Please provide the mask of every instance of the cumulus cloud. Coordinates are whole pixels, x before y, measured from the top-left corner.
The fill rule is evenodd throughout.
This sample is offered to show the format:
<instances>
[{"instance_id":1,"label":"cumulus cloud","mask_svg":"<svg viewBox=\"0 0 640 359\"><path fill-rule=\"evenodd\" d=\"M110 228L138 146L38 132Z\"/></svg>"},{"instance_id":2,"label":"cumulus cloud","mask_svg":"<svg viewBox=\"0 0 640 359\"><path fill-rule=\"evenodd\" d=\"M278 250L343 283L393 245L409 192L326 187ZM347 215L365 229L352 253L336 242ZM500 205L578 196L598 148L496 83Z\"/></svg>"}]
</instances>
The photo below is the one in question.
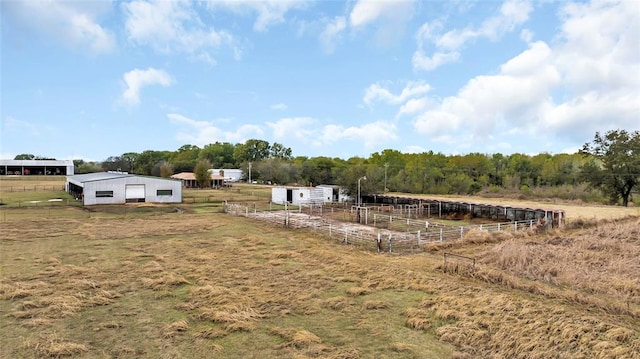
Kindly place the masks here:
<instances>
[{"instance_id":1,"label":"cumulus cloud","mask_svg":"<svg viewBox=\"0 0 640 359\"><path fill-rule=\"evenodd\" d=\"M52 1L10 1L2 3L2 9L19 20L21 26L27 26L55 38L70 47L75 48L85 49L92 53L106 53L112 51L117 46L114 34L98 23L98 19L103 12L111 11L111 4L105 2L101 4L84 4L80 2Z\"/></svg>"},{"instance_id":2,"label":"cumulus cloud","mask_svg":"<svg viewBox=\"0 0 640 359\"><path fill-rule=\"evenodd\" d=\"M182 127L176 134L176 140L201 146L219 141L220 142L240 143L244 142L248 139L263 136L263 131L260 126L249 124L242 124L232 131L226 130L216 126L214 122L195 120L180 114L174 113L166 114L172 124Z\"/></svg>"},{"instance_id":3,"label":"cumulus cloud","mask_svg":"<svg viewBox=\"0 0 640 359\"><path fill-rule=\"evenodd\" d=\"M253 26L255 31L266 31L269 27L286 22L286 14L292 10L307 6L307 1L299 0L266 0L262 1L248 0L219 0L217 1L212 1L208 3L211 8L225 8L233 11L237 13L256 13L257 16Z\"/></svg>"},{"instance_id":4,"label":"cumulus cloud","mask_svg":"<svg viewBox=\"0 0 640 359\"><path fill-rule=\"evenodd\" d=\"M320 35L320 41L323 46L324 51L327 53L333 53L335 50L336 43L339 39L341 34L346 28L346 21L345 17L341 16L336 16L335 18L327 23L323 31Z\"/></svg>"},{"instance_id":5,"label":"cumulus cloud","mask_svg":"<svg viewBox=\"0 0 640 359\"><path fill-rule=\"evenodd\" d=\"M462 29L453 29L442 34L439 30L443 27L441 20L437 20L432 23L424 23L416 33L417 49L413 56L412 61L414 69L428 71L433 70L445 64L457 61L460 57L460 51L467 42L479 38L486 38L494 41L498 40L507 33L513 31L519 26L527 21L533 8L529 0L506 0L496 15L486 19L477 27L470 26ZM427 55L426 47L436 47L432 55Z\"/></svg>"},{"instance_id":6,"label":"cumulus cloud","mask_svg":"<svg viewBox=\"0 0 640 359\"><path fill-rule=\"evenodd\" d=\"M325 125L322 129L319 138L315 139L314 145L329 145L339 141L348 140L356 142L362 142L366 149L370 149L380 145L392 141L397 140L397 129L394 123L382 121L376 121L376 122L364 124L360 126L346 126L334 124Z\"/></svg>"},{"instance_id":7,"label":"cumulus cloud","mask_svg":"<svg viewBox=\"0 0 640 359\"><path fill-rule=\"evenodd\" d=\"M374 101L379 101L390 104L401 104L414 97L422 95L430 91L432 86L422 81L418 81L416 82L408 82L399 94L397 95L392 94L388 89L377 83L371 85L365 90L365 94L363 100L364 104L371 105Z\"/></svg>"},{"instance_id":8,"label":"cumulus cloud","mask_svg":"<svg viewBox=\"0 0 640 359\"><path fill-rule=\"evenodd\" d=\"M275 122L267 122L267 125L272 129L274 138L280 140L289 139L293 137L300 139L307 140L313 137L314 130L312 126L317 122L314 119L309 117L296 117L292 118L282 118Z\"/></svg>"},{"instance_id":9,"label":"cumulus cloud","mask_svg":"<svg viewBox=\"0 0 640 359\"><path fill-rule=\"evenodd\" d=\"M496 74L477 76L471 79L454 95L440 99L431 97L416 114L413 123L415 130L435 140L447 141L448 137L456 136L458 143L495 144L496 135L520 136L524 135L543 139L551 136L569 141L583 141L593 136L594 132L615 128L640 129L640 84L637 80L640 74L640 5L627 2L595 2L582 4L566 4L561 12L562 26L552 45L542 41L530 42L526 50L504 63ZM411 113L408 102L402 111Z\"/></svg>"},{"instance_id":10,"label":"cumulus cloud","mask_svg":"<svg viewBox=\"0 0 640 359\"><path fill-rule=\"evenodd\" d=\"M362 31L366 28L375 24L375 27L373 31L374 43L381 46L387 46L393 43L401 37L408 22L413 15L414 5L414 0L388 1L366 0L358 0L352 7L347 16L336 16L331 19L323 19L323 29L319 36L319 40L325 52L329 54L334 52L337 44L341 39L344 33L350 29L353 33ZM301 30L305 30L309 24L305 23Z\"/></svg>"},{"instance_id":11,"label":"cumulus cloud","mask_svg":"<svg viewBox=\"0 0 640 359\"><path fill-rule=\"evenodd\" d=\"M137 44L150 46L156 51L161 53L182 52L187 53L204 62L215 63L210 53L212 49L217 49L222 45L226 45L231 48L236 58L241 57L241 51L232 35L228 32L205 26L201 20L196 10L191 7L197 4L189 1L164 1L150 2L139 0L121 4L126 19L125 24L126 33L129 41Z\"/></svg>"},{"instance_id":12,"label":"cumulus cloud","mask_svg":"<svg viewBox=\"0 0 640 359\"><path fill-rule=\"evenodd\" d=\"M324 124L312 117L292 117L290 118L282 118L274 122L267 122L267 126L271 128L274 139L279 141L284 140L306 144L310 144L315 147L331 146L342 141L347 141L358 146L361 144L365 149L371 149L386 143L398 140L397 129L394 123L383 121L378 121L355 126L346 126L334 123Z\"/></svg>"},{"instance_id":13,"label":"cumulus cloud","mask_svg":"<svg viewBox=\"0 0 640 359\"><path fill-rule=\"evenodd\" d=\"M122 96L123 101L130 105L135 105L140 103L140 92L144 86L159 85L165 87L171 86L174 82L173 78L163 70L159 70L154 68L149 68L146 70L135 69L124 74L123 78L126 85L126 88Z\"/></svg>"},{"instance_id":14,"label":"cumulus cloud","mask_svg":"<svg viewBox=\"0 0 640 359\"><path fill-rule=\"evenodd\" d=\"M366 26L381 20L384 22L395 22L405 21L410 18L414 5L414 0L390 1L368 0L358 0L352 9L349 15L349 25L355 28Z\"/></svg>"}]
</instances>

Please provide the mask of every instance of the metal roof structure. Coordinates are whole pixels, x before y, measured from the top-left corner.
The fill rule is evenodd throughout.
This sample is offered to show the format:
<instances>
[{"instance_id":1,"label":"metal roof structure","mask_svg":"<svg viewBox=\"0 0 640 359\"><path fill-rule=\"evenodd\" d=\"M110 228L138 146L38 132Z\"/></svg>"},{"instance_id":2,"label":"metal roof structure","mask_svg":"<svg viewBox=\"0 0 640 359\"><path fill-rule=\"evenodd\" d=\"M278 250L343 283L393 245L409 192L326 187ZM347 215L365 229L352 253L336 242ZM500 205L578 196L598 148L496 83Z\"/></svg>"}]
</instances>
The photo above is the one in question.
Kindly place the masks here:
<instances>
[{"instance_id":1,"label":"metal roof structure","mask_svg":"<svg viewBox=\"0 0 640 359\"><path fill-rule=\"evenodd\" d=\"M84 182L88 182L106 180L118 178L129 177L135 176L127 173L119 172L95 172L97 173L92 173L68 176L68 181L82 187Z\"/></svg>"},{"instance_id":2,"label":"metal roof structure","mask_svg":"<svg viewBox=\"0 0 640 359\"><path fill-rule=\"evenodd\" d=\"M73 166L73 161L69 160L8 160L0 159L0 166L69 166Z\"/></svg>"}]
</instances>

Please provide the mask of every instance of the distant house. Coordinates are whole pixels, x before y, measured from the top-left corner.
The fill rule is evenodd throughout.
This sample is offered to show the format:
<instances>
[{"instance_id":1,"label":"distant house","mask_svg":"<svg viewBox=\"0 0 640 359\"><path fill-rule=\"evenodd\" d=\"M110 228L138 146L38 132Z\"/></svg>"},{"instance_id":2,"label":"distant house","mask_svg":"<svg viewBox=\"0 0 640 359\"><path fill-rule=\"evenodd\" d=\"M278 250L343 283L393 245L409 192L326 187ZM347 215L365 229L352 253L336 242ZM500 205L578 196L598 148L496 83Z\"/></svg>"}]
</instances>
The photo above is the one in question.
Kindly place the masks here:
<instances>
[{"instance_id":1,"label":"distant house","mask_svg":"<svg viewBox=\"0 0 640 359\"><path fill-rule=\"evenodd\" d=\"M74 175L74 166L73 161L69 160L0 160L0 175Z\"/></svg>"},{"instance_id":2,"label":"distant house","mask_svg":"<svg viewBox=\"0 0 640 359\"><path fill-rule=\"evenodd\" d=\"M199 188L200 186L197 181L194 172L182 172L177 174L172 175L171 178L181 180L182 184L185 188ZM216 188L224 186L225 182L225 178L219 174L211 174L210 176L211 178L210 187Z\"/></svg>"},{"instance_id":3,"label":"distant house","mask_svg":"<svg viewBox=\"0 0 640 359\"><path fill-rule=\"evenodd\" d=\"M157 177L141 176L118 172L100 172L95 173L67 176L65 190L83 201L83 205L110 204L118 204L139 202L156 203L182 203L182 190L181 181Z\"/></svg>"}]
</instances>

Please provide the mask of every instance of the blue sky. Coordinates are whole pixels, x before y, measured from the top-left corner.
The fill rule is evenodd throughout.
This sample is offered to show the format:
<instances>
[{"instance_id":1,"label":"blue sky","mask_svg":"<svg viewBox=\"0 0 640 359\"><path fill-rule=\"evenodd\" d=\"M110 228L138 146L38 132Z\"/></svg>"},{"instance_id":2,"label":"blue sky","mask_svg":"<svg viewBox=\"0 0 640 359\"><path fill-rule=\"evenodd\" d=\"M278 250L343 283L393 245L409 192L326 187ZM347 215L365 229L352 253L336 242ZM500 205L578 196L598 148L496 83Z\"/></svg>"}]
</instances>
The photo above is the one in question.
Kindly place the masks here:
<instances>
[{"instance_id":1,"label":"blue sky","mask_svg":"<svg viewBox=\"0 0 640 359\"><path fill-rule=\"evenodd\" d=\"M23 1L1 0L0 158L11 158L20 152L65 159L103 160L112 155L149 150L175 150L185 144L203 146L216 141L238 143L255 138L290 146L294 156L365 157L385 149L413 152L434 151L446 154L485 153L573 153L596 134L613 129L640 130L640 1L602 1L580 2L511 0L503 1L195 1Z\"/></svg>"}]
</instances>

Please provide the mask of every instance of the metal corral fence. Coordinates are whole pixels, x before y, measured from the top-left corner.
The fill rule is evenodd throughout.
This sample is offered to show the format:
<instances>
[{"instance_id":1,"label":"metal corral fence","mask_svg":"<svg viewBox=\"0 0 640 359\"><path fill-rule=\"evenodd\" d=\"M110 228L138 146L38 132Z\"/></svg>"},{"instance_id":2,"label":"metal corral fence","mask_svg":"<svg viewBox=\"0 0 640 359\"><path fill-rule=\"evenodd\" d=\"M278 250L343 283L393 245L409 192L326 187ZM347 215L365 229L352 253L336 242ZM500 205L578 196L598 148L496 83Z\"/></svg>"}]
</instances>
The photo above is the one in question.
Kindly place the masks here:
<instances>
[{"instance_id":1,"label":"metal corral fence","mask_svg":"<svg viewBox=\"0 0 640 359\"><path fill-rule=\"evenodd\" d=\"M321 215L309 208L301 207L294 209L260 211L256 206L245 203L224 203L224 209L225 213L269 222L275 225L289 228L310 230L336 240L342 243L354 245L381 252L390 252L399 253L420 251L422 246L431 243L459 240L471 231L516 231L533 229L536 224L533 220L505 223L459 226L452 226L440 224L432 224L427 221L422 221L390 215L373 215L374 223L358 223L357 214L352 214L352 219L356 216L354 223L336 219L336 213L345 217L346 212L340 212L333 208L329 211L325 210ZM390 224L401 223L403 228L409 228L406 232ZM419 225L420 229L414 229Z\"/></svg>"}]
</instances>

